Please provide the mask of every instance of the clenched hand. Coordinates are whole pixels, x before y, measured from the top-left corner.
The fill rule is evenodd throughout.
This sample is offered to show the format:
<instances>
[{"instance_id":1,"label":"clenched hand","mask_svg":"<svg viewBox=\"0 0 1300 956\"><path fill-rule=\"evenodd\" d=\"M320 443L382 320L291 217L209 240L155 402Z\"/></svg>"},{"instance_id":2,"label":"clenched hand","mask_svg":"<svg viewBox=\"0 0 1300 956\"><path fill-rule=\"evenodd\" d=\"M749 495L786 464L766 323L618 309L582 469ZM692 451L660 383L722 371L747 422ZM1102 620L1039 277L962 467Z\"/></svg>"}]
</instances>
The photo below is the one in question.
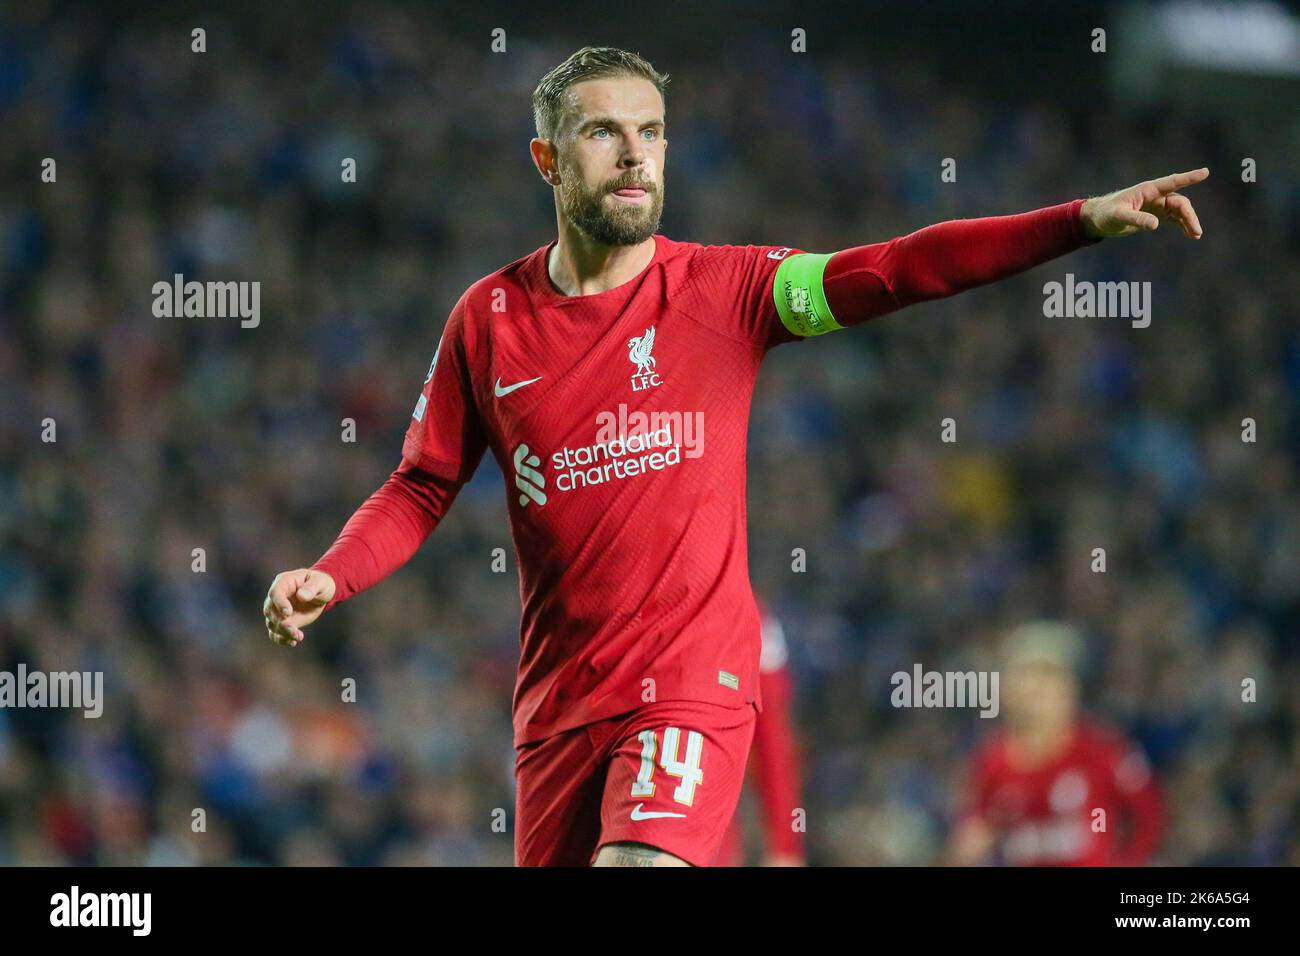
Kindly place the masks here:
<instances>
[{"instance_id":1,"label":"clenched hand","mask_svg":"<svg viewBox=\"0 0 1300 956\"><path fill-rule=\"evenodd\" d=\"M284 646L295 647L304 639L303 628L316 620L336 592L336 583L330 575L316 570L301 568L279 573L271 584L263 608L268 638Z\"/></svg>"}]
</instances>

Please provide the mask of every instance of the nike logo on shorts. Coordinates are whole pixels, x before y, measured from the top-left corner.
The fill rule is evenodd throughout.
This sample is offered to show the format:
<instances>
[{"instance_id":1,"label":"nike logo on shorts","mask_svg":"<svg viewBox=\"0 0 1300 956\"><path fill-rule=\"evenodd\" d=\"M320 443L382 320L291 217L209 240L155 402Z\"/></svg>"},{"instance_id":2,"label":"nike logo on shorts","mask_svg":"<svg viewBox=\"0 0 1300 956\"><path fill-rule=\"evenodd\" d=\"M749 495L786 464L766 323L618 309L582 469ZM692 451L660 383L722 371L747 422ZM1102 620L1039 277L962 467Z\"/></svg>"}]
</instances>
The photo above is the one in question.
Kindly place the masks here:
<instances>
[{"instance_id":1,"label":"nike logo on shorts","mask_svg":"<svg viewBox=\"0 0 1300 956\"><path fill-rule=\"evenodd\" d=\"M500 376L495 385L495 394L498 398L503 397L520 388L540 380L543 376L539 376L529 380L519 382L502 388Z\"/></svg>"},{"instance_id":2,"label":"nike logo on shorts","mask_svg":"<svg viewBox=\"0 0 1300 956\"><path fill-rule=\"evenodd\" d=\"M632 810L630 816L633 821L670 817L684 818L686 815L681 813L650 811L642 811L643 803L639 803Z\"/></svg>"}]
</instances>

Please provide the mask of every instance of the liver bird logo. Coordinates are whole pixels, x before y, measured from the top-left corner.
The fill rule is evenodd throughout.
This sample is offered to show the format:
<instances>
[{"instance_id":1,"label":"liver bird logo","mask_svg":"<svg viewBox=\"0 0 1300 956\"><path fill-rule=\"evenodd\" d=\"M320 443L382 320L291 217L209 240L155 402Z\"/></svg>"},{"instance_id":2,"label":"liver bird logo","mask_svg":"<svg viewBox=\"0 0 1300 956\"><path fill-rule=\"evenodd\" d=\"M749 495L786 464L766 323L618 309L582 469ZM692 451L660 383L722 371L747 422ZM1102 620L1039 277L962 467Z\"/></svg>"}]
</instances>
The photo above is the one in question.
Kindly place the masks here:
<instances>
[{"instance_id":1,"label":"liver bird logo","mask_svg":"<svg viewBox=\"0 0 1300 956\"><path fill-rule=\"evenodd\" d=\"M657 362L651 353L653 348L655 337L655 327L651 325L641 336L630 338L628 342L629 354L629 360L637 365L636 375L650 374Z\"/></svg>"}]
</instances>

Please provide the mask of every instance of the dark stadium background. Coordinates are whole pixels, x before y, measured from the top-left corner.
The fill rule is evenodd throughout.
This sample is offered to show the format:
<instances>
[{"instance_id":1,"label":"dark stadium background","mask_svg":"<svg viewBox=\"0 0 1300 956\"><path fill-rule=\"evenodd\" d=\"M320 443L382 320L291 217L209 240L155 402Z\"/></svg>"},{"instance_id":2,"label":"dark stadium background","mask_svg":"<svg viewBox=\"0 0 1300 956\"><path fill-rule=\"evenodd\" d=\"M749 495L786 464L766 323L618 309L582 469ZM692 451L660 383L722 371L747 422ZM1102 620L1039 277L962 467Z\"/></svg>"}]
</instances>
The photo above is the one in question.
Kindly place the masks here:
<instances>
[{"instance_id":1,"label":"dark stadium background","mask_svg":"<svg viewBox=\"0 0 1300 956\"><path fill-rule=\"evenodd\" d=\"M1147 56L1116 5L1060 4L345 4L79 5L27 2L0 11L0 667L104 670L108 699L99 721L64 711L0 710L0 863L510 863L512 834L492 831L493 809L513 810L509 704L517 653L518 590L499 474L490 457L412 564L318 622L295 653L266 640L259 607L273 573L311 563L399 460L401 437L447 313L467 284L547 242L554 234L553 200L528 161L531 89L546 70L584 43L624 45L670 74L665 235L699 242L788 244L823 252L884 239L943 219L1021 211L1208 164L1213 176L1193 196L1207 235L1195 245L1166 230L1081 252L1010 281L772 353L759 380L750 433L750 550L754 583L781 617L792 646L811 862L822 865L940 861L970 751L989 725L970 711L896 711L889 704L889 674L903 667L976 668L1007 629L1038 615L1066 617L1088 634L1087 706L1139 740L1158 770L1172 812L1159 863L1300 863L1300 674L1294 645L1300 613L1300 192L1296 77L1171 67L1138 97L1123 68ZM262 321L154 318L150 286L175 274L262 282ZM1152 282L1154 322L1043 317L1041 284L1065 276ZM1241 675L1258 678L1259 702L1240 703ZM340 158L357 158L358 183L340 183ZM940 419L959 420L957 444L939 442ZM1107 28L1109 52L1090 53L1090 30ZM339 703L339 681L357 680L358 703ZM808 53L790 53L792 28L808 30ZM939 181L942 158L958 159L957 183ZM45 156L58 160L56 185L38 180ZM207 29L207 53L190 52L190 29ZM1096 546L1107 548L1107 574L1088 571ZM511 552L507 574L490 571L496 547ZM58 443L39 441L44 417L58 421ZM1258 183L1241 182L1242 158L1258 161ZM791 573L791 549L806 549L807 573ZM507 53L489 52L494 27L506 29ZM207 833L191 833L192 809L207 810ZM1258 422L1258 442L1241 442L1242 418ZM207 573L190 571L194 547L207 549ZM357 420L357 442L340 441L342 418Z\"/></svg>"}]
</instances>

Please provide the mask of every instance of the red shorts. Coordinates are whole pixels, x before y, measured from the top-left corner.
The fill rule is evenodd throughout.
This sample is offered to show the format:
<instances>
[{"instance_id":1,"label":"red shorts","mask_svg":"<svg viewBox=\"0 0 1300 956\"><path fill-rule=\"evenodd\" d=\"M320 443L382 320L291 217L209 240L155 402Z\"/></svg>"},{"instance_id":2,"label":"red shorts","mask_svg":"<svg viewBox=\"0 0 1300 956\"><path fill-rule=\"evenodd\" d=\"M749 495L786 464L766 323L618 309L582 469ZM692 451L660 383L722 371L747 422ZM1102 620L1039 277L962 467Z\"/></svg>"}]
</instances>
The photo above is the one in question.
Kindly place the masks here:
<instances>
[{"instance_id":1,"label":"red shorts","mask_svg":"<svg viewBox=\"0 0 1300 956\"><path fill-rule=\"evenodd\" d=\"M650 704L627 714L581 727L518 748L516 764L517 787L515 860L517 866L586 866L593 862L601 845L623 841L647 844L698 866L713 865L737 806L757 716L752 704L737 708L687 701L664 701Z\"/></svg>"}]
</instances>

